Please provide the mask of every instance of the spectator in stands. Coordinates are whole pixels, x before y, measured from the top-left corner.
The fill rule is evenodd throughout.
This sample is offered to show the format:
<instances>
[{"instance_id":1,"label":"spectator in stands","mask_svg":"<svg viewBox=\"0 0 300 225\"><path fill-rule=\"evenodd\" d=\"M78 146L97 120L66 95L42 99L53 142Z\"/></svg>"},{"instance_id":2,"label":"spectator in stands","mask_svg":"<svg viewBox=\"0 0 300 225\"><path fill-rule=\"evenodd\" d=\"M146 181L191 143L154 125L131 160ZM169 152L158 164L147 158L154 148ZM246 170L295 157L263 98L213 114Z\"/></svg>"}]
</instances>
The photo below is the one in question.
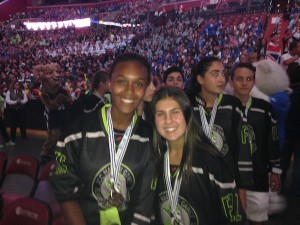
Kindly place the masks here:
<instances>
[{"instance_id":1,"label":"spectator in stands","mask_svg":"<svg viewBox=\"0 0 300 225\"><path fill-rule=\"evenodd\" d=\"M164 77L163 75L164 82L166 86L174 86L179 88L183 90L185 86L185 81L183 73L180 68L176 67L169 67L164 73Z\"/></svg>"},{"instance_id":2,"label":"spectator in stands","mask_svg":"<svg viewBox=\"0 0 300 225\"><path fill-rule=\"evenodd\" d=\"M285 9L284 12L284 17L283 15L284 21L289 20L290 20L290 16L291 4L287 4Z\"/></svg>"},{"instance_id":3,"label":"spectator in stands","mask_svg":"<svg viewBox=\"0 0 300 225\"><path fill-rule=\"evenodd\" d=\"M293 15L291 20L290 21L289 26L288 24L288 29L292 29L296 26L297 22L300 22L300 20L298 12L295 12Z\"/></svg>"},{"instance_id":4,"label":"spectator in stands","mask_svg":"<svg viewBox=\"0 0 300 225\"><path fill-rule=\"evenodd\" d=\"M228 61L225 68L226 68L227 71L233 68L234 64L234 60L232 58L228 58Z\"/></svg>"},{"instance_id":5,"label":"spectator in stands","mask_svg":"<svg viewBox=\"0 0 300 225\"><path fill-rule=\"evenodd\" d=\"M284 37L282 38L283 50L283 54L289 53L288 52L289 46L293 41L293 37L292 39L293 34L293 30L289 29L286 29Z\"/></svg>"},{"instance_id":6,"label":"spectator in stands","mask_svg":"<svg viewBox=\"0 0 300 225\"><path fill-rule=\"evenodd\" d=\"M266 57L267 45L267 39L265 38L261 38L260 40L259 38L259 43L257 49L257 57L259 60L262 56L264 58Z\"/></svg>"},{"instance_id":7,"label":"spectator in stands","mask_svg":"<svg viewBox=\"0 0 300 225\"><path fill-rule=\"evenodd\" d=\"M109 99L105 98L105 94L109 93L110 89L110 83L109 74L105 71L97 71L99 72L95 73L92 79L92 89L90 94L83 99L84 109L84 113L89 113L96 110L97 111L101 108L106 104L110 103Z\"/></svg>"},{"instance_id":8,"label":"spectator in stands","mask_svg":"<svg viewBox=\"0 0 300 225\"><path fill-rule=\"evenodd\" d=\"M236 58L235 65L238 65L240 63L246 63L247 61L247 54L245 53L243 53L241 54L240 55L237 59Z\"/></svg>"},{"instance_id":9,"label":"spectator in stands","mask_svg":"<svg viewBox=\"0 0 300 225\"><path fill-rule=\"evenodd\" d=\"M27 93L25 89L25 92L27 96L28 100L35 100L40 99L39 92L39 90L34 87L34 83L28 83L27 86ZM25 84L24 85L25 87Z\"/></svg>"},{"instance_id":10,"label":"spectator in stands","mask_svg":"<svg viewBox=\"0 0 300 225\"><path fill-rule=\"evenodd\" d=\"M4 146L14 146L15 144L14 142L10 141L9 137L6 130L6 125L4 119L4 106L5 100L0 94L0 129L3 139L3 143L0 143L0 149L4 148Z\"/></svg>"},{"instance_id":11,"label":"spectator in stands","mask_svg":"<svg viewBox=\"0 0 300 225\"><path fill-rule=\"evenodd\" d=\"M290 44L288 53L285 54L281 56L281 59L280 63L284 69L285 70L287 70L288 65L294 62L300 64L300 42L294 41Z\"/></svg>"},{"instance_id":12,"label":"spectator in stands","mask_svg":"<svg viewBox=\"0 0 300 225\"><path fill-rule=\"evenodd\" d=\"M258 61L257 57L257 53L255 52L250 52L252 53L248 53L247 58L247 62L252 64L253 63Z\"/></svg>"},{"instance_id":13,"label":"spectator in stands","mask_svg":"<svg viewBox=\"0 0 300 225\"><path fill-rule=\"evenodd\" d=\"M10 129L10 138L12 142L15 142L16 134L16 129L18 125L21 133L21 137L25 139L27 138L26 127L26 117L25 104L27 103L28 99L21 85L18 81L15 81L10 84L10 87L6 94L5 103L6 101L6 108L8 112L9 117Z\"/></svg>"},{"instance_id":14,"label":"spectator in stands","mask_svg":"<svg viewBox=\"0 0 300 225\"><path fill-rule=\"evenodd\" d=\"M230 58L231 58L230 54L230 50L229 47L225 47L223 50L221 59L224 65L228 65L226 64L228 63Z\"/></svg>"},{"instance_id":15,"label":"spectator in stands","mask_svg":"<svg viewBox=\"0 0 300 225\"><path fill-rule=\"evenodd\" d=\"M258 18L257 16L255 19L254 25L252 29L253 35L256 39L257 41L260 38L262 38L263 32L263 26L261 22Z\"/></svg>"},{"instance_id":16,"label":"spectator in stands","mask_svg":"<svg viewBox=\"0 0 300 225\"><path fill-rule=\"evenodd\" d=\"M85 92L88 88L86 80L86 74L85 74L78 69L77 76L77 80L76 84L77 88L78 89L80 90L79 95L79 96L76 97L78 98L80 97L80 94L84 94Z\"/></svg>"},{"instance_id":17,"label":"spectator in stands","mask_svg":"<svg viewBox=\"0 0 300 225\"><path fill-rule=\"evenodd\" d=\"M294 27L292 32L293 34L292 39L295 41L300 41L300 21L297 21Z\"/></svg>"},{"instance_id":18,"label":"spectator in stands","mask_svg":"<svg viewBox=\"0 0 300 225\"><path fill-rule=\"evenodd\" d=\"M95 112L87 114L75 121L62 136L57 146L56 156L57 166L50 178L57 198L60 203L66 221L68 225L83 224L146 224L152 215L154 191L151 189L155 171L149 138L151 133L148 127L142 119L136 115L137 108L143 99L147 86L150 82L151 68L147 59L134 53L124 53L114 60L110 74L112 102L112 106L102 107L101 112Z\"/></svg>"}]
</instances>

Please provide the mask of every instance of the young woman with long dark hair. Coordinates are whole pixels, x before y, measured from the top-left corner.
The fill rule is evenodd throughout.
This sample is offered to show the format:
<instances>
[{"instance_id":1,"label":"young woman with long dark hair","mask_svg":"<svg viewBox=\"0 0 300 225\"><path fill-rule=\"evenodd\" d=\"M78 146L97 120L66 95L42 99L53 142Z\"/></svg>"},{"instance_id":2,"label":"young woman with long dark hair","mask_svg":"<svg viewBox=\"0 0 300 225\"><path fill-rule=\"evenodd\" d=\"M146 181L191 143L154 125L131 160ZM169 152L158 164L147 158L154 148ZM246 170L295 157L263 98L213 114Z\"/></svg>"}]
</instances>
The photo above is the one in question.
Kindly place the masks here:
<instances>
[{"instance_id":1,"label":"young woman with long dark hair","mask_svg":"<svg viewBox=\"0 0 300 225\"><path fill-rule=\"evenodd\" d=\"M159 206L156 209L156 224L209 225L234 224L243 224L244 216L233 174L231 172L222 155L206 136L194 116L193 109L188 98L183 91L176 87L164 87L156 92L151 103L152 120L154 129L153 136L154 150L157 157L158 184L157 189L157 202Z\"/></svg>"}]
</instances>

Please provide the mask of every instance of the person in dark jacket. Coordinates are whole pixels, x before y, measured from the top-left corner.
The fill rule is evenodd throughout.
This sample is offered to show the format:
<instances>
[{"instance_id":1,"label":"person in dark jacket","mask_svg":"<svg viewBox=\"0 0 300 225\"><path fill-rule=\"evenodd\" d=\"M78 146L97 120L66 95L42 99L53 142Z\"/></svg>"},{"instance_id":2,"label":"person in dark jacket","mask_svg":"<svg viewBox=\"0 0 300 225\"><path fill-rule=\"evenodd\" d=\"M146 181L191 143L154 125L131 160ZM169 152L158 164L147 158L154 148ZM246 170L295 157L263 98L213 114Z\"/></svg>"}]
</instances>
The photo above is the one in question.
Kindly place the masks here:
<instances>
[{"instance_id":1,"label":"person in dark jacket","mask_svg":"<svg viewBox=\"0 0 300 225\"><path fill-rule=\"evenodd\" d=\"M280 177L281 171L280 164L279 139L278 137L276 121L274 117L271 104L261 99L255 98L250 96L250 92L254 86L256 69L251 63L240 63L233 70L229 81L234 90L234 95L242 101L243 111L248 124L243 129L243 140L250 145L251 156L248 160L243 162L243 169L249 173L248 178L251 182L245 187L247 203L246 210L247 217L250 225L261 225L268 220L269 193L269 189L273 192L279 191L280 185Z\"/></svg>"},{"instance_id":2,"label":"person in dark jacket","mask_svg":"<svg viewBox=\"0 0 300 225\"><path fill-rule=\"evenodd\" d=\"M16 129L18 125L20 127L21 137L23 138L27 138L26 125L26 116L25 105L28 101L28 99L23 89L21 84L17 81L15 81L10 84L10 89L7 91L5 100L6 104L6 109L8 113L10 125L10 138L13 143L15 142L16 134Z\"/></svg>"},{"instance_id":3,"label":"person in dark jacket","mask_svg":"<svg viewBox=\"0 0 300 225\"><path fill-rule=\"evenodd\" d=\"M189 100L183 91L176 87L164 87L156 92L151 103L151 109L152 115L150 119L153 123L154 131L153 141L154 151L157 157L158 184L157 189L157 197L158 207L156 209L156 224L173 225L177 224L188 225L210 225L233 224L244 224L244 215L233 173L232 173L223 156L204 133L194 116L193 109Z\"/></svg>"},{"instance_id":4,"label":"person in dark jacket","mask_svg":"<svg viewBox=\"0 0 300 225\"><path fill-rule=\"evenodd\" d=\"M154 162L150 142L151 130L136 112L137 108L143 99L147 86L150 82L151 68L147 59L134 53L124 53L115 59L110 74L112 105L105 105L101 109L78 118L63 134L57 144L56 151L57 166L50 178L57 199L60 203L67 225L112 225L149 224L153 210L154 188L151 184L154 177Z\"/></svg>"},{"instance_id":5,"label":"person in dark jacket","mask_svg":"<svg viewBox=\"0 0 300 225\"><path fill-rule=\"evenodd\" d=\"M109 93L110 83L109 74L105 71L97 71L99 72L95 73L92 79L92 87L91 94L90 94L85 98L83 103L84 105L84 113L89 113L91 112L99 109L106 104L110 102L109 101L105 96L105 94Z\"/></svg>"},{"instance_id":6,"label":"person in dark jacket","mask_svg":"<svg viewBox=\"0 0 300 225\"><path fill-rule=\"evenodd\" d=\"M190 100L193 106L195 117L198 120L206 135L221 153L234 174L237 184L239 188L248 184L248 179L239 179L246 177L240 175L244 173L243 169L240 165L240 161L243 161L249 157L248 147L244 142L243 144L241 134L243 123L242 103L234 96L223 94L225 82L225 69L221 60L215 57L207 57L198 62L194 67L187 91ZM242 202L244 202L244 198L242 197ZM245 193L241 193L242 196Z\"/></svg>"},{"instance_id":7,"label":"person in dark jacket","mask_svg":"<svg viewBox=\"0 0 300 225\"><path fill-rule=\"evenodd\" d=\"M290 166L291 157L294 153L294 161L293 166L292 181L290 189L288 193L290 194L300 196L300 138L299 140L300 134L300 104L299 106L300 100L300 65L297 63L293 63L288 66L287 72L290 79L290 88L293 90L289 97L290 99L291 105L285 121L285 139L284 143L281 157L281 161L283 172L282 174L283 188L287 187L284 183L287 172ZM282 191L288 191L286 189Z\"/></svg>"}]
</instances>

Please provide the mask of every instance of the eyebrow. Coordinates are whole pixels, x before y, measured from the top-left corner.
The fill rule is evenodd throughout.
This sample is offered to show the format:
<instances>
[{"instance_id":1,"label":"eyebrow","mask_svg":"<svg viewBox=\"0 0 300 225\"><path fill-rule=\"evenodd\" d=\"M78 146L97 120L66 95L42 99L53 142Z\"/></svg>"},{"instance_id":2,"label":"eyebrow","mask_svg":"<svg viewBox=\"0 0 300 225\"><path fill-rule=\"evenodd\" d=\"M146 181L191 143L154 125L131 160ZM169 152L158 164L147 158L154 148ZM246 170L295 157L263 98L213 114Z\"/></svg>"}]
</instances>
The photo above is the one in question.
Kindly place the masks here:
<instances>
[{"instance_id":1,"label":"eyebrow","mask_svg":"<svg viewBox=\"0 0 300 225\"><path fill-rule=\"evenodd\" d=\"M180 75L170 75L170 77L169 75L167 79L172 78L178 78L182 79L182 76Z\"/></svg>"},{"instance_id":2,"label":"eyebrow","mask_svg":"<svg viewBox=\"0 0 300 225\"><path fill-rule=\"evenodd\" d=\"M117 78L123 78L127 79L129 78L125 75L121 74L117 74L116 77ZM140 80L147 81L147 77L146 79L142 78L143 75L138 75L139 77L133 80Z\"/></svg>"},{"instance_id":3,"label":"eyebrow","mask_svg":"<svg viewBox=\"0 0 300 225\"><path fill-rule=\"evenodd\" d=\"M225 72L225 68L224 70L213 70L208 73L221 72Z\"/></svg>"},{"instance_id":4,"label":"eyebrow","mask_svg":"<svg viewBox=\"0 0 300 225\"><path fill-rule=\"evenodd\" d=\"M243 78L250 79L248 78L253 78L255 77L250 75L245 77L242 75L237 74L233 77L239 78Z\"/></svg>"},{"instance_id":5,"label":"eyebrow","mask_svg":"<svg viewBox=\"0 0 300 225\"><path fill-rule=\"evenodd\" d=\"M167 111L181 110L181 108L180 107L176 107L174 108L173 108ZM155 111L155 113L160 112L166 112L166 111L162 109L160 110Z\"/></svg>"}]
</instances>

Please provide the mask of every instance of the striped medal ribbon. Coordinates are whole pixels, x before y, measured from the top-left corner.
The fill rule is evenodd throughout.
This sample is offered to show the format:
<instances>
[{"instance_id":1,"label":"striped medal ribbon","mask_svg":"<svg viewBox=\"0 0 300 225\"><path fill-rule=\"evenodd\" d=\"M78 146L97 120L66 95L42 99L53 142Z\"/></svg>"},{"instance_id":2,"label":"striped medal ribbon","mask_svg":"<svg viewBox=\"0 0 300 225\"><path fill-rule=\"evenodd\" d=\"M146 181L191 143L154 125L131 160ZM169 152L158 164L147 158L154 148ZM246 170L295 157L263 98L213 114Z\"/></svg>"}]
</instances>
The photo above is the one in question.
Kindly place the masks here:
<instances>
[{"instance_id":1,"label":"striped medal ribbon","mask_svg":"<svg viewBox=\"0 0 300 225\"><path fill-rule=\"evenodd\" d=\"M111 107L109 107L107 111L108 132L109 146L110 153L111 169L111 177L110 179L112 191L111 189L111 201L112 205L117 206L118 206L123 203L124 199L119 188L119 182L118 178L122 161L124 157L127 148L131 135L134 125L136 117L136 114L133 118L131 123L127 128L118 147L116 148L115 140L114 136L113 125L111 115Z\"/></svg>"},{"instance_id":2,"label":"striped medal ribbon","mask_svg":"<svg viewBox=\"0 0 300 225\"><path fill-rule=\"evenodd\" d=\"M171 180L170 166L169 157L169 148L167 143L167 150L164 156L164 178L167 189L167 193L171 210L171 221L172 225L180 224L181 220L181 215L179 210L177 210L178 198L181 184L182 180L182 173L179 178L180 170L176 175L176 176L174 184L174 189L172 189Z\"/></svg>"},{"instance_id":3,"label":"striped medal ribbon","mask_svg":"<svg viewBox=\"0 0 300 225\"><path fill-rule=\"evenodd\" d=\"M247 119L248 112L252 103L252 98L250 95L249 98L247 102L245 110L245 115Z\"/></svg>"},{"instance_id":4,"label":"striped medal ribbon","mask_svg":"<svg viewBox=\"0 0 300 225\"><path fill-rule=\"evenodd\" d=\"M201 99L199 99L199 109L200 117L202 125L203 130L205 134L209 139L213 141L212 138L212 131L216 115L218 104L218 97L217 97L214 102L213 109L212 107L211 115L209 123L208 122L205 114L206 114L204 107L203 108Z\"/></svg>"}]
</instances>

